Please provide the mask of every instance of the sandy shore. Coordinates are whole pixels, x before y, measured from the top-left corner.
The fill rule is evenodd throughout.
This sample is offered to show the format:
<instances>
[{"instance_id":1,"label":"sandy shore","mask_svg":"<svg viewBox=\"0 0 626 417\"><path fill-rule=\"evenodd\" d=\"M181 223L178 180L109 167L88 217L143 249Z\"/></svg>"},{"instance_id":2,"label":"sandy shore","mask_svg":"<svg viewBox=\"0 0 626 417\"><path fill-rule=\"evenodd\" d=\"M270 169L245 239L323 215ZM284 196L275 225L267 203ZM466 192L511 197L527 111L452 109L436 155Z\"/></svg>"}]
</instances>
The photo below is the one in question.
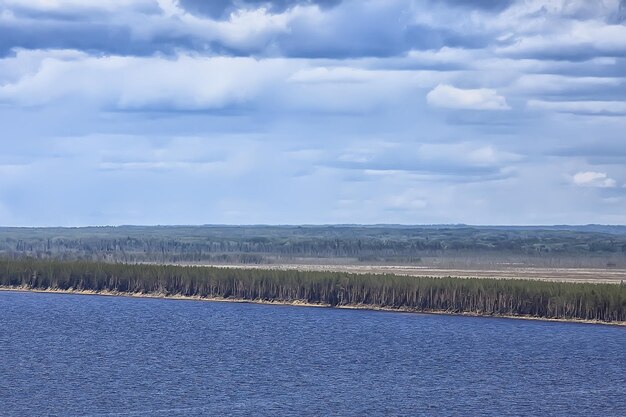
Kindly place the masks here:
<instances>
[{"instance_id":1,"label":"sandy shore","mask_svg":"<svg viewBox=\"0 0 626 417\"><path fill-rule=\"evenodd\" d=\"M111 291L74 290L72 289L65 290L53 289L35 289L27 287L12 287L0 286L0 291L32 292L65 294L84 295L107 296L142 298L149 298L179 300L217 302L249 303L258 304L277 305L330 308L349 309L357 309L388 312L422 314L436 314L477 317L517 319L590 324L597 324L617 326L626 326L626 322L609 322L593 320L549 318L541 317L506 315L492 315L466 312L460 313L441 310L434 310L420 311L408 308L391 308L372 305L349 305L333 306L326 304L321 304L311 303L301 300L285 301L240 299L232 298L188 296L174 294L150 293L135 293Z\"/></svg>"}]
</instances>

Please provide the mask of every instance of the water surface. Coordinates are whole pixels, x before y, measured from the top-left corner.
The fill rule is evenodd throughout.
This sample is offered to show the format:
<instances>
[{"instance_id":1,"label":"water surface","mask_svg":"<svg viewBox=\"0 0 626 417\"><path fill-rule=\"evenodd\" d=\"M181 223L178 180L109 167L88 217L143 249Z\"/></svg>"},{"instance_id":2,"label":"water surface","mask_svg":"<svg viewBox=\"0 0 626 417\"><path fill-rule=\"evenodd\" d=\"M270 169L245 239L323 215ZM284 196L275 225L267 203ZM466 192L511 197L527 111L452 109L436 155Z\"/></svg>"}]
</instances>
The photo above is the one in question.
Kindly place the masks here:
<instances>
[{"instance_id":1,"label":"water surface","mask_svg":"<svg viewBox=\"0 0 626 417\"><path fill-rule=\"evenodd\" d=\"M610 326L533 321L265 305L0 291L0 416L73 416L326 415L349 416L378 415L479 415L626 416L626 329Z\"/></svg>"}]
</instances>

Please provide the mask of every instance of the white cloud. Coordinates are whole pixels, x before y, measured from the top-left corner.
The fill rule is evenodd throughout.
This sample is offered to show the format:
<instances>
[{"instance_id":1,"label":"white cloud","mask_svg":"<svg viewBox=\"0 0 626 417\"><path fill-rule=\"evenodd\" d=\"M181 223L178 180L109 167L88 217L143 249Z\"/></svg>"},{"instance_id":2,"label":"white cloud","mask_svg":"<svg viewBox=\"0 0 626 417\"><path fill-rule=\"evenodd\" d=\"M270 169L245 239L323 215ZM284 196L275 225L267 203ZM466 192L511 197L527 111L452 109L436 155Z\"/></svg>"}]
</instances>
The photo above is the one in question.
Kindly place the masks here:
<instances>
[{"instance_id":1,"label":"white cloud","mask_svg":"<svg viewBox=\"0 0 626 417\"><path fill-rule=\"evenodd\" d=\"M499 167L509 163L520 161L521 156L513 153L499 150L490 145L482 146L470 143L460 142L461 143L443 144L424 144L419 146L417 154L420 161L445 166L470 167Z\"/></svg>"},{"instance_id":2,"label":"white cloud","mask_svg":"<svg viewBox=\"0 0 626 417\"><path fill-rule=\"evenodd\" d=\"M460 64L465 65L472 64L472 62L476 57L476 51L460 48L453 48L445 46L437 50L410 50L407 54L408 59L418 64L428 65L445 64Z\"/></svg>"},{"instance_id":3,"label":"white cloud","mask_svg":"<svg viewBox=\"0 0 626 417\"><path fill-rule=\"evenodd\" d=\"M188 109L220 108L230 104L246 102L254 98L273 83L293 72L290 68L297 64L281 59L259 60L241 57L199 57L191 55L180 55L173 59L154 57L127 57L117 56L95 57L84 54L60 54L52 52L50 56L41 58L36 69L18 79L0 86L0 100L26 106L47 104L56 100L75 98L106 107L121 109L161 108ZM10 66L20 62L23 56L19 52L16 57L4 59L0 68L6 63ZM32 54L24 54L24 60L33 65Z\"/></svg>"},{"instance_id":4,"label":"white cloud","mask_svg":"<svg viewBox=\"0 0 626 417\"><path fill-rule=\"evenodd\" d=\"M2 183L8 183L10 179L14 179L19 178L19 176L23 174L28 172L29 165L24 164L0 164L0 178L2 179Z\"/></svg>"},{"instance_id":5,"label":"white cloud","mask_svg":"<svg viewBox=\"0 0 626 417\"><path fill-rule=\"evenodd\" d=\"M461 178L468 179L473 176L483 179L512 175L515 163L520 161L524 157L514 153L496 149L494 146L467 142L455 143L437 143L413 144L386 142L365 142L361 140L337 154L334 158L336 166L362 170L367 175L392 175L397 176L401 172L409 172L421 175L432 175L443 176L457 180Z\"/></svg>"},{"instance_id":6,"label":"white cloud","mask_svg":"<svg viewBox=\"0 0 626 417\"><path fill-rule=\"evenodd\" d=\"M244 104L295 112L312 110L326 112L365 112L414 99L412 90L425 84L434 85L431 72L414 72L391 70L371 70L355 67L333 66L341 62L328 60L323 67L314 66L315 60L278 58L255 59L250 57L204 56L183 53L173 57L154 56L148 57L124 56L95 56L73 50L43 51L17 50L15 56L0 59L0 101L18 106L42 106L78 102L82 105L108 109L127 110L157 109L162 110L192 110L215 109Z\"/></svg>"},{"instance_id":7,"label":"white cloud","mask_svg":"<svg viewBox=\"0 0 626 417\"><path fill-rule=\"evenodd\" d=\"M446 84L439 84L427 94L427 100L430 106L454 109L496 110L506 110L510 109L504 97L498 94L496 90L483 88L479 89L462 89Z\"/></svg>"},{"instance_id":8,"label":"white cloud","mask_svg":"<svg viewBox=\"0 0 626 417\"><path fill-rule=\"evenodd\" d=\"M103 162L99 164L98 169L114 171L144 171L148 170L157 171L194 171L207 173L209 172L213 173L215 172L220 173L224 168L225 163L221 162L203 162L171 161L166 161L148 162L142 161L140 162Z\"/></svg>"},{"instance_id":9,"label":"white cloud","mask_svg":"<svg viewBox=\"0 0 626 417\"><path fill-rule=\"evenodd\" d=\"M569 113L611 114L626 114L626 101L556 101L528 100L528 107L532 109L544 110Z\"/></svg>"},{"instance_id":10,"label":"white cloud","mask_svg":"<svg viewBox=\"0 0 626 417\"><path fill-rule=\"evenodd\" d=\"M498 53L514 56L556 56L566 54L578 56L588 53L592 56L622 55L626 50L626 26L620 25L608 25L604 22L592 21L575 21L566 25L559 25L560 32L556 33L546 28L539 34L520 37L517 42L509 46L498 49Z\"/></svg>"},{"instance_id":11,"label":"white cloud","mask_svg":"<svg viewBox=\"0 0 626 417\"><path fill-rule=\"evenodd\" d=\"M270 14L265 8L260 8L255 10L241 10L231 14L230 19L225 22L219 22L217 27L219 31L220 37L232 45L243 46L255 40L256 46L260 46L266 43L269 37L279 33L283 33L289 30L289 23L293 17L292 13L274 14Z\"/></svg>"},{"instance_id":12,"label":"white cloud","mask_svg":"<svg viewBox=\"0 0 626 417\"><path fill-rule=\"evenodd\" d=\"M309 68L301 70L292 75L289 79L290 82L303 83L357 83L370 81L375 79L375 72L356 68L344 67L337 67L333 68L323 67L318 67L314 68Z\"/></svg>"},{"instance_id":13,"label":"white cloud","mask_svg":"<svg viewBox=\"0 0 626 417\"><path fill-rule=\"evenodd\" d=\"M597 77L575 76L568 76L552 74L524 74L515 81L512 87L523 93L544 93L559 92L569 92L579 90L596 90L599 88L607 88L616 87L624 83L623 78L611 77Z\"/></svg>"},{"instance_id":14,"label":"white cloud","mask_svg":"<svg viewBox=\"0 0 626 417\"><path fill-rule=\"evenodd\" d=\"M616 181L609 177L607 173L599 172L588 171L584 172L579 172L574 175L572 179L574 184L578 186L590 187L605 188L612 188L616 186Z\"/></svg>"}]
</instances>

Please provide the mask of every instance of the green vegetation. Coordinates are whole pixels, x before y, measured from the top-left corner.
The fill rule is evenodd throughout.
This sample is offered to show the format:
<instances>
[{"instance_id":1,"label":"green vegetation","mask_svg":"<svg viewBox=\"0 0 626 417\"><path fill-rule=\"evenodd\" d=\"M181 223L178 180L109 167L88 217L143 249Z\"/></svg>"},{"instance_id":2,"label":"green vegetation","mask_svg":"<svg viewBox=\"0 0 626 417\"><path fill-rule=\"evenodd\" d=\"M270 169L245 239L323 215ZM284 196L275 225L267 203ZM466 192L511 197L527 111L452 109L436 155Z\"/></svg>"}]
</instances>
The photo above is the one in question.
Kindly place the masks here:
<instances>
[{"instance_id":1,"label":"green vegetation","mask_svg":"<svg viewBox=\"0 0 626 417\"><path fill-rule=\"evenodd\" d=\"M140 265L20 259L0 261L0 286L42 289L111 291L123 293L135 293L211 297L290 302L297 300L334 306L361 305L416 311L439 311L493 315L527 316L549 318L613 321L626 321L626 285L557 283L517 280L504 280L415 277L384 275L238 269L157 265Z\"/></svg>"},{"instance_id":2,"label":"green vegetation","mask_svg":"<svg viewBox=\"0 0 626 417\"><path fill-rule=\"evenodd\" d=\"M344 226L139 226L72 228L0 228L0 256L11 258L30 257L43 259L85 260L115 262L210 263L240 263L337 262L377 264L466 265L516 264L523 265L589 267L626 267L626 228L621 226L490 227L448 226L369 226L348 225Z\"/></svg>"}]
</instances>

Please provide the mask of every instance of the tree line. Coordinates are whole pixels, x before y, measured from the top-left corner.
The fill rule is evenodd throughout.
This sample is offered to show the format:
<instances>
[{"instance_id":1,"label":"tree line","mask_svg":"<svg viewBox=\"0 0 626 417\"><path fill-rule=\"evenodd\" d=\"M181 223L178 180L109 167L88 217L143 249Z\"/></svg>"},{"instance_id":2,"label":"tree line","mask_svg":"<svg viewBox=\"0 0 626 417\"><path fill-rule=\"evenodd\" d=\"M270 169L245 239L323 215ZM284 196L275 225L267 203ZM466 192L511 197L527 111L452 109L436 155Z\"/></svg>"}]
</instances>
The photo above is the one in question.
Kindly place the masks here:
<instances>
[{"instance_id":1,"label":"tree line","mask_svg":"<svg viewBox=\"0 0 626 417\"><path fill-rule=\"evenodd\" d=\"M492 315L526 316L548 318L612 321L626 321L626 285L542 282L525 280L467 279L449 277L444 278L326 272L233 269L226 268L162 265L116 264L96 262L18 259L14 260L0 260L0 286L34 289L84 290L185 296L285 302L299 301L332 306L366 306L422 312L435 311Z\"/></svg>"},{"instance_id":2,"label":"tree line","mask_svg":"<svg viewBox=\"0 0 626 417\"><path fill-rule=\"evenodd\" d=\"M557 266L565 260L571 266L626 266L626 235L572 230L515 230L477 227L455 228L371 226L240 226L192 226L148 227L123 226L94 228L0 228L0 257L35 257L40 259L91 260L115 262L220 263L268 263L292 262L304 259L345 259L355 263L395 263L414 264L436 259L477 259L489 262L510 262Z\"/></svg>"}]
</instances>

